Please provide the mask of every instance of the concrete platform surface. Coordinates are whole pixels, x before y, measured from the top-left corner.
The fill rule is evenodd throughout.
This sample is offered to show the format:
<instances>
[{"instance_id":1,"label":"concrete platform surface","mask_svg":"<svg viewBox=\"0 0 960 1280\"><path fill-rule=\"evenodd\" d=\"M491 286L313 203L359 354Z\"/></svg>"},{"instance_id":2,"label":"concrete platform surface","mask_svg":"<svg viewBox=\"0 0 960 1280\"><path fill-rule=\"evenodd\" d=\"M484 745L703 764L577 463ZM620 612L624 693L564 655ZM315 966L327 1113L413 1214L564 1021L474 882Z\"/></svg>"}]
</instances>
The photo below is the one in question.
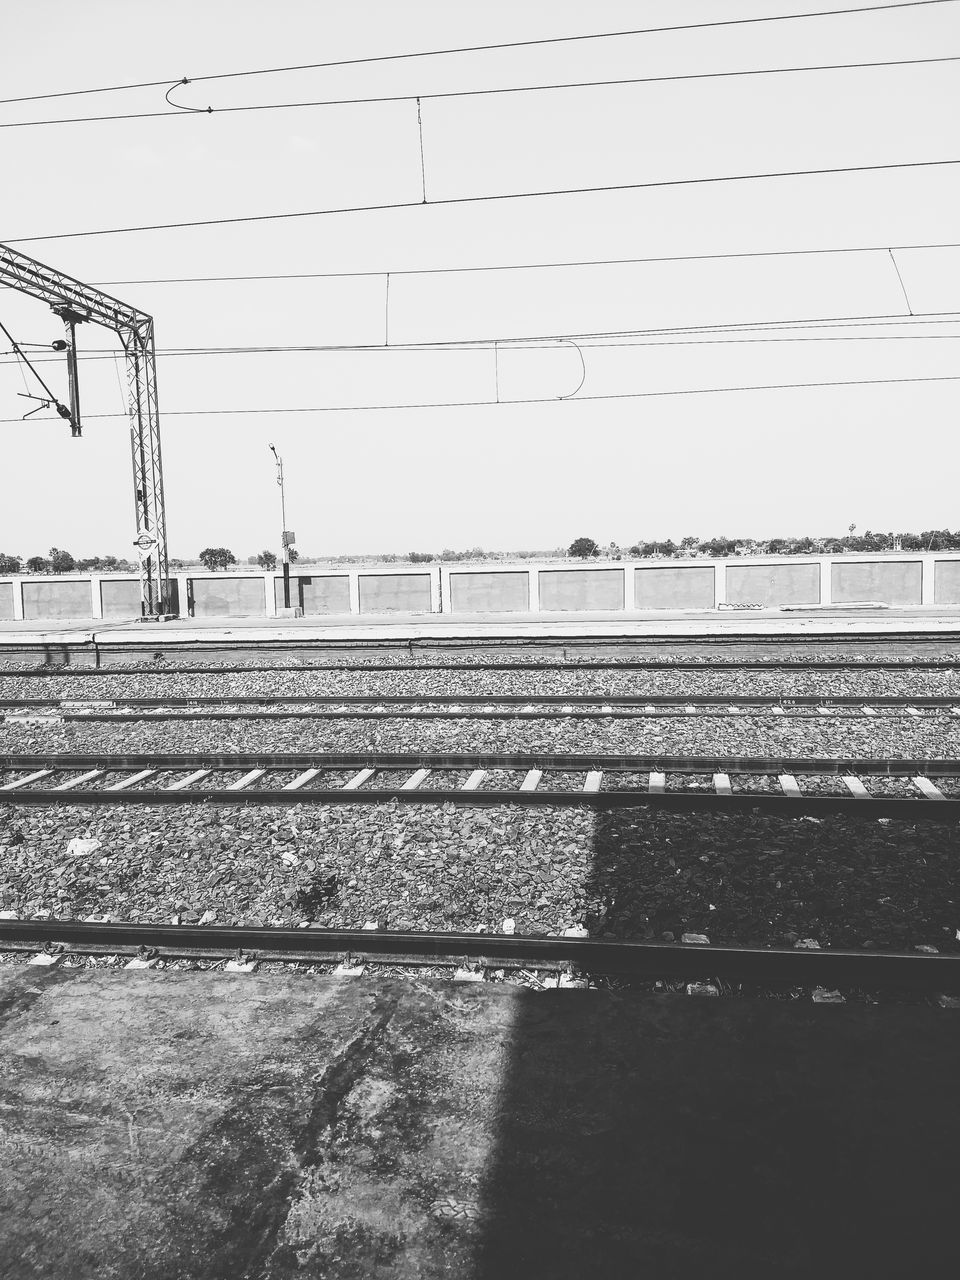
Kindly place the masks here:
<instances>
[{"instance_id":1,"label":"concrete platform surface","mask_svg":"<svg viewBox=\"0 0 960 1280\"><path fill-rule=\"evenodd\" d=\"M704 610L458 614L404 613L287 618L183 618L161 623L137 620L0 621L0 650L25 646L134 645L147 649L162 644L197 644L198 649L219 642L302 644L317 641L438 639L567 637L606 638L779 635L818 636L883 635L890 632L960 636L960 607L894 607L866 610L841 605L784 610Z\"/></svg>"},{"instance_id":2,"label":"concrete platform surface","mask_svg":"<svg viewBox=\"0 0 960 1280\"><path fill-rule=\"evenodd\" d=\"M212 1280L373 1277L544 1278L903 1276L939 1274L955 1253L956 1168L960 1143L960 1012L929 1007L828 1005L464 984L432 980L1 967L0 981L0 1275L9 1280Z\"/></svg>"}]
</instances>

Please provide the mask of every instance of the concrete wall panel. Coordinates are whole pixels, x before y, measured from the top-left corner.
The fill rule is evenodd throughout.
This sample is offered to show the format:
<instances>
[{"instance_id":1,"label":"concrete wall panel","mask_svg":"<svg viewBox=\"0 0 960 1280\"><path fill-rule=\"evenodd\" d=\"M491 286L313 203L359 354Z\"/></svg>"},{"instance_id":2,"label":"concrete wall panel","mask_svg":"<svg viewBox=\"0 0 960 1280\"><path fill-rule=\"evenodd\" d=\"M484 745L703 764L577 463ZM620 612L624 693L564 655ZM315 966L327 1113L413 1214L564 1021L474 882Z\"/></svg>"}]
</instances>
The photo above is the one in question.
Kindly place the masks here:
<instances>
[{"instance_id":1,"label":"concrete wall panel","mask_svg":"<svg viewBox=\"0 0 960 1280\"><path fill-rule=\"evenodd\" d=\"M911 605L921 603L922 561L851 561L832 563L832 603L860 601L879 601L894 605Z\"/></svg>"},{"instance_id":2,"label":"concrete wall panel","mask_svg":"<svg viewBox=\"0 0 960 1280\"><path fill-rule=\"evenodd\" d=\"M935 561L934 572L934 603L939 604L960 604L960 560L946 561Z\"/></svg>"},{"instance_id":3,"label":"concrete wall panel","mask_svg":"<svg viewBox=\"0 0 960 1280\"><path fill-rule=\"evenodd\" d=\"M529 609L529 574L524 571L508 572L454 572L449 575L451 609L457 612L497 612L524 611Z\"/></svg>"},{"instance_id":4,"label":"concrete wall panel","mask_svg":"<svg viewBox=\"0 0 960 1280\"><path fill-rule=\"evenodd\" d=\"M584 569L566 570L542 570L539 574L540 605L542 610L622 610L624 606L624 571L620 569Z\"/></svg>"},{"instance_id":5,"label":"concrete wall panel","mask_svg":"<svg viewBox=\"0 0 960 1280\"><path fill-rule=\"evenodd\" d=\"M302 607L305 615L338 614L350 614L349 579L345 576L299 574L291 577L290 594L291 605ZM277 608L283 607L283 580L280 576L275 579L275 599Z\"/></svg>"},{"instance_id":6,"label":"concrete wall panel","mask_svg":"<svg viewBox=\"0 0 960 1280\"><path fill-rule=\"evenodd\" d=\"M141 614L141 596L139 579L125 580L115 580L105 579L100 583L101 593L102 617L128 617L139 618Z\"/></svg>"},{"instance_id":7,"label":"concrete wall panel","mask_svg":"<svg viewBox=\"0 0 960 1280\"><path fill-rule=\"evenodd\" d=\"M0 583L0 621L7 621L14 619L14 584L10 583Z\"/></svg>"},{"instance_id":8,"label":"concrete wall panel","mask_svg":"<svg viewBox=\"0 0 960 1280\"><path fill-rule=\"evenodd\" d=\"M820 604L820 567L818 563L786 563L763 565L738 565L728 563L726 571L726 602L733 604L760 604L766 607L794 604Z\"/></svg>"},{"instance_id":9,"label":"concrete wall panel","mask_svg":"<svg viewBox=\"0 0 960 1280\"><path fill-rule=\"evenodd\" d=\"M36 579L23 582L23 603L24 619L81 619L92 618L91 584L89 580L52 580Z\"/></svg>"},{"instance_id":10,"label":"concrete wall panel","mask_svg":"<svg viewBox=\"0 0 960 1280\"><path fill-rule=\"evenodd\" d=\"M708 609L714 607L714 569L712 565L662 566L635 569L636 605L638 609Z\"/></svg>"},{"instance_id":11,"label":"concrete wall panel","mask_svg":"<svg viewBox=\"0 0 960 1280\"><path fill-rule=\"evenodd\" d=\"M400 611L409 612L429 612L431 608L431 579L429 574L361 574L359 578L360 612L373 613Z\"/></svg>"},{"instance_id":12,"label":"concrete wall panel","mask_svg":"<svg viewBox=\"0 0 960 1280\"><path fill-rule=\"evenodd\" d=\"M225 577L191 579L189 592L192 602L192 615L197 617L263 616L265 612L265 588L263 577Z\"/></svg>"}]
</instances>

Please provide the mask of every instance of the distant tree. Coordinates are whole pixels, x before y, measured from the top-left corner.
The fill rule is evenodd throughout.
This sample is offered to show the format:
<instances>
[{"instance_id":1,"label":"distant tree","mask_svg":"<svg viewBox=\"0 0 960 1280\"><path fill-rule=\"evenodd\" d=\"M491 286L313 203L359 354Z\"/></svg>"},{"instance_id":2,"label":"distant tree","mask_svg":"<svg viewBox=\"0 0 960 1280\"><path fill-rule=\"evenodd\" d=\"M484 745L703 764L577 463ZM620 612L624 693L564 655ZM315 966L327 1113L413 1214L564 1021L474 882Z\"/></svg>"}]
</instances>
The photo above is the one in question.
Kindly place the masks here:
<instances>
[{"instance_id":1,"label":"distant tree","mask_svg":"<svg viewBox=\"0 0 960 1280\"><path fill-rule=\"evenodd\" d=\"M11 556L4 553L0 553L0 574L8 575L11 574L17 574L21 572L21 556Z\"/></svg>"},{"instance_id":2,"label":"distant tree","mask_svg":"<svg viewBox=\"0 0 960 1280\"><path fill-rule=\"evenodd\" d=\"M640 558L647 558L655 556L674 556L678 549L671 539L666 541L640 541L628 549L629 553Z\"/></svg>"},{"instance_id":3,"label":"distant tree","mask_svg":"<svg viewBox=\"0 0 960 1280\"><path fill-rule=\"evenodd\" d=\"M289 547L289 559L290 563L296 563L300 558L300 553L295 547Z\"/></svg>"},{"instance_id":4,"label":"distant tree","mask_svg":"<svg viewBox=\"0 0 960 1280\"><path fill-rule=\"evenodd\" d=\"M185 562L181 559L178 558L168 559L168 565L171 570L182 570L185 566Z\"/></svg>"},{"instance_id":5,"label":"distant tree","mask_svg":"<svg viewBox=\"0 0 960 1280\"><path fill-rule=\"evenodd\" d=\"M418 552L409 552L407 557L410 563L419 564L428 563L432 562L435 558L432 553Z\"/></svg>"},{"instance_id":6,"label":"distant tree","mask_svg":"<svg viewBox=\"0 0 960 1280\"><path fill-rule=\"evenodd\" d=\"M129 562L119 560L116 556L110 555L102 557L98 556L79 559L76 563L76 568L81 571L104 572L114 572L129 567Z\"/></svg>"},{"instance_id":7,"label":"distant tree","mask_svg":"<svg viewBox=\"0 0 960 1280\"><path fill-rule=\"evenodd\" d=\"M202 565L210 571L214 571L237 563L236 557L230 550L224 547L208 547L200 552L199 558Z\"/></svg>"},{"instance_id":8,"label":"distant tree","mask_svg":"<svg viewBox=\"0 0 960 1280\"><path fill-rule=\"evenodd\" d=\"M567 554L574 557L581 558L589 558L597 555L599 550L598 545L593 539L586 537L580 537L570 544Z\"/></svg>"},{"instance_id":9,"label":"distant tree","mask_svg":"<svg viewBox=\"0 0 960 1280\"><path fill-rule=\"evenodd\" d=\"M49 568L49 563L45 558L38 556L33 556L28 559L26 563L26 568L29 573L37 574L48 572Z\"/></svg>"},{"instance_id":10,"label":"distant tree","mask_svg":"<svg viewBox=\"0 0 960 1280\"><path fill-rule=\"evenodd\" d=\"M887 536L883 534L874 532L867 530L860 541L860 550L872 552L888 549L888 547L892 542L892 534L888 542Z\"/></svg>"},{"instance_id":11,"label":"distant tree","mask_svg":"<svg viewBox=\"0 0 960 1280\"><path fill-rule=\"evenodd\" d=\"M922 531L919 536L923 550L931 551L938 551L954 549L957 544L957 536L952 534L947 528L942 530L930 530Z\"/></svg>"},{"instance_id":12,"label":"distant tree","mask_svg":"<svg viewBox=\"0 0 960 1280\"><path fill-rule=\"evenodd\" d=\"M735 539L729 539L722 536L699 543L699 549L706 555L719 558L725 558L735 553L737 543Z\"/></svg>"},{"instance_id":13,"label":"distant tree","mask_svg":"<svg viewBox=\"0 0 960 1280\"><path fill-rule=\"evenodd\" d=\"M682 539L680 545L680 551L691 557L700 548L700 540L693 536L687 536Z\"/></svg>"},{"instance_id":14,"label":"distant tree","mask_svg":"<svg viewBox=\"0 0 960 1280\"><path fill-rule=\"evenodd\" d=\"M275 569L277 564L277 558L276 554L269 550L263 550L255 557L251 557L251 562L255 563L265 570L270 571Z\"/></svg>"},{"instance_id":15,"label":"distant tree","mask_svg":"<svg viewBox=\"0 0 960 1280\"><path fill-rule=\"evenodd\" d=\"M67 573L75 570L77 566L74 557L68 552L52 546L48 553L52 573Z\"/></svg>"}]
</instances>

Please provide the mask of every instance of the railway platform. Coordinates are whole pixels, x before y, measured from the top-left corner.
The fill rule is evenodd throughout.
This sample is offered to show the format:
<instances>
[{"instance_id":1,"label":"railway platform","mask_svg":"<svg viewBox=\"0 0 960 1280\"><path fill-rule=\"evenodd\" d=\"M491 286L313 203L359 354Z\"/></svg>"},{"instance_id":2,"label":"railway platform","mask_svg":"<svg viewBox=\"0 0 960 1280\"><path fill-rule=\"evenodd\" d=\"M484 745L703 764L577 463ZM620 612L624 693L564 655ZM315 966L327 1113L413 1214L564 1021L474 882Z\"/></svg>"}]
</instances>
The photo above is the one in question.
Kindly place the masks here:
<instances>
[{"instance_id":1,"label":"railway platform","mask_svg":"<svg viewBox=\"0 0 960 1280\"><path fill-rule=\"evenodd\" d=\"M465 1280L523 1277L906 1275L938 1271L953 1254L956 1151L960 1143L958 1010L929 1003L816 1004L807 999L716 999L638 991L546 989L430 978L67 967L0 964L0 1067L3 1079L0 1194L5 1230L0 1277L117 1280L214 1280L223 1277L461 1277Z\"/></svg>"},{"instance_id":2,"label":"railway platform","mask_svg":"<svg viewBox=\"0 0 960 1280\"><path fill-rule=\"evenodd\" d=\"M483 645L526 647L606 643L647 646L660 642L762 643L788 641L810 644L837 643L861 639L870 643L937 644L951 652L960 641L960 607L939 606L902 607L841 605L757 610L704 610L456 614L394 613L374 615L329 615L282 619L258 617L184 618L149 623L133 618L107 620L77 619L45 623L33 621L0 621L0 663L18 660L79 665L123 658L151 659L156 652L223 658L242 653L271 651L295 654L322 647L332 649L440 647L452 649Z\"/></svg>"}]
</instances>

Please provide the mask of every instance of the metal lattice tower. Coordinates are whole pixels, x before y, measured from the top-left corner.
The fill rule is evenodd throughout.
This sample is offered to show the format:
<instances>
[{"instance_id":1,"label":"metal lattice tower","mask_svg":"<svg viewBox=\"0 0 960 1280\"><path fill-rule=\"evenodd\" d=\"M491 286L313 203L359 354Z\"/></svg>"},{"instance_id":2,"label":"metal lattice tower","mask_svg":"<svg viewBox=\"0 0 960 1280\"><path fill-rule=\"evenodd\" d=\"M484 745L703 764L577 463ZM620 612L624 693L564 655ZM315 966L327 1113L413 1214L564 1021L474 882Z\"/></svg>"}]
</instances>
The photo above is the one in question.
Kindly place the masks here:
<instances>
[{"instance_id":1,"label":"metal lattice tower","mask_svg":"<svg viewBox=\"0 0 960 1280\"><path fill-rule=\"evenodd\" d=\"M66 322L89 321L117 332L125 352L129 403L130 429L135 495L137 544L140 559L141 609L143 618L171 614L167 543L162 468L153 317L6 246L0 244L0 283L49 304Z\"/></svg>"}]
</instances>

